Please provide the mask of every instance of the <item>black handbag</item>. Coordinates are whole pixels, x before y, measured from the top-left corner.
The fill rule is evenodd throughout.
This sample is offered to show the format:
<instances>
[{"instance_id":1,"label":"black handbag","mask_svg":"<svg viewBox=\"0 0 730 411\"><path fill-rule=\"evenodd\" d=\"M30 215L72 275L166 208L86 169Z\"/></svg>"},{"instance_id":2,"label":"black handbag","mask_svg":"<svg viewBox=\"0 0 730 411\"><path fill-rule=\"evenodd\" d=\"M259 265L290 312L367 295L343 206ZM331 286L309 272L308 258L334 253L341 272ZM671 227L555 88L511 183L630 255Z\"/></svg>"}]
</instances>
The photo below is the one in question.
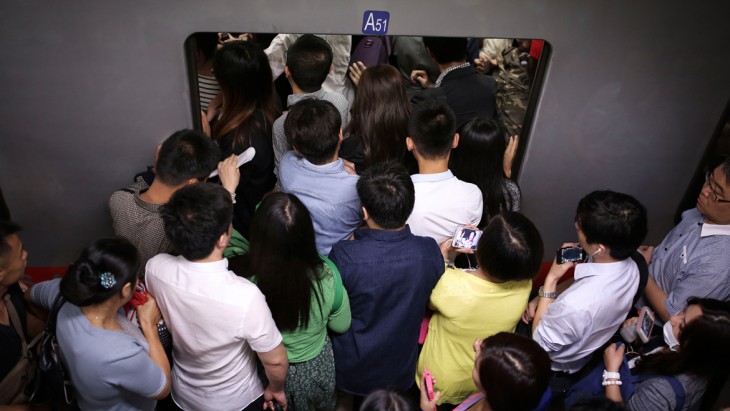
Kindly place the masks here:
<instances>
[{"instance_id":1,"label":"black handbag","mask_svg":"<svg viewBox=\"0 0 730 411\"><path fill-rule=\"evenodd\" d=\"M44 404L71 405L75 399L72 385L66 369L60 358L56 335L56 323L59 310L66 300L59 294L54 303L44 330L39 341L33 351L37 363L35 376L26 389L26 393L31 404Z\"/></svg>"}]
</instances>

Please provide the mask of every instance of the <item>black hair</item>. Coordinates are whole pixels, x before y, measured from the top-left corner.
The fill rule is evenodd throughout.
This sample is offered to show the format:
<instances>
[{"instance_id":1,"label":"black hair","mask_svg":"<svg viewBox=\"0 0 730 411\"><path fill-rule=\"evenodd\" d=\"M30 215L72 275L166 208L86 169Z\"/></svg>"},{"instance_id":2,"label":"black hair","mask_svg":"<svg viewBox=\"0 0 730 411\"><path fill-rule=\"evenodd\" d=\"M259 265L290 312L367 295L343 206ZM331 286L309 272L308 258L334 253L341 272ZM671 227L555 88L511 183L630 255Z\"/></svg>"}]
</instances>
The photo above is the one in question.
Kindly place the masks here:
<instances>
[{"instance_id":1,"label":"black hair","mask_svg":"<svg viewBox=\"0 0 730 411\"><path fill-rule=\"evenodd\" d=\"M702 315L686 323L678 335L679 347L678 351L666 351L642 357L637 363L635 372L639 373L675 376L681 374L689 374L696 377L708 379L708 383L700 409L708 409L720 393L730 373L730 357L727 353L727 348L730 344L730 301L722 301L713 299L692 297L688 299L687 306L697 305L702 310Z\"/></svg>"},{"instance_id":2,"label":"black hair","mask_svg":"<svg viewBox=\"0 0 730 411\"><path fill-rule=\"evenodd\" d=\"M203 180L216 168L221 156L220 148L208 137L196 130L184 129L174 133L164 141L160 148L155 168L156 177L163 183L169 186L177 186L192 178Z\"/></svg>"},{"instance_id":3,"label":"black hair","mask_svg":"<svg viewBox=\"0 0 730 411\"><path fill-rule=\"evenodd\" d=\"M312 220L306 207L294 194L276 192L265 197L254 215L250 228L250 247L248 257L250 264L250 274L256 276L256 283L266 298L273 317L279 329L293 331L299 327L307 328L314 296L321 314L322 308L320 281L320 272L323 263L316 249L315 236Z\"/></svg>"},{"instance_id":4,"label":"black hair","mask_svg":"<svg viewBox=\"0 0 730 411\"><path fill-rule=\"evenodd\" d=\"M70 265L60 284L60 291L64 298L76 306L82 307L102 303L120 292L126 284L132 283L132 289L136 284L139 259L136 248L128 240L121 238L103 238L95 241L85 248L75 262ZM104 285L102 280L108 277L113 279L113 285L108 287Z\"/></svg>"},{"instance_id":5,"label":"black hair","mask_svg":"<svg viewBox=\"0 0 730 411\"><path fill-rule=\"evenodd\" d=\"M575 220L578 226L585 236L587 242L591 244L603 244L609 248L611 257L618 260L629 258L642 243L647 233L647 212L644 206L635 198L627 194L605 190L592 192L581 199L578 205Z\"/></svg>"},{"instance_id":6,"label":"black hair","mask_svg":"<svg viewBox=\"0 0 730 411\"><path fill-rule=\"evenodd\" d=\"M18 232L23 228L19 225L9 220L0 220L0 240L2 240L0 243L0 269L4 266L7 255L11 250L11 246L7 242L8 237Z\"/></svg>"},{"instance_id":7,"label":"black hair","mask_svg":"<svg viewBox=\"0 0 730 411\"><path fill-rule=\"evenodd\" d=\"M467 39L463 37L423 37L423 43L437 63L443 64L466 61L467 55Z\"/></svg>"},{"instance_id":8,"label":"black hair","mask_svg":"<svg viewBox=\"0 0 730 411\"><path fill-rule=\"evenodd\" d=\"M232 41L226 43L215 52L213 63L213 71L219 85L223 104L221 116L212 131L213 138L220 144L229 133L233 132L233 148L243 151L251 146L250 138L255 130L270 134L271 126L280 113L272 72L266 55L260 47L252 42L246 41ZM261 122L260 117L257 112L264 116Z\"/></svg>"},{"instance_id":9,"label":"black hair","mask_svg":"<svg viewBox=\"0 0 730 411\"><path fill-rule=\"evenodd\" d=\"M218 33L214 32L197 32L192 35L195 42L195 45L197 49L201 54L204 57L205 61L211 60L213 58L218 46L219 42Z\"/></svg>"},{"instance_id":10,"label":"black hair","mask_svg":"<svg viewBox=\"0 0 730 411\"><path fill-rule=\"evenodd\" d=\"M441 158L449 154L451 149L456 131L456 127L455 114L449 105L443 100L427 100L415 106L414 110L409 120L409 135L413 141L417 150L424 158L429 159Z\"/></svg>"},{"instance_id":11,"label":"black hair","mask_svg":"<svg viewBox=\"0 0 730 411\"><path fill-rule=\"evenodd\" d=\"M482 219L478 226L482 227L488 223L490 216L494 216L503 210L512 211L513 199L505 195L505 183L507 179L504 174L503 163L506 146L505 136L499 124L496 120L486 117L476 117L463 126L459 134L459 146L452 151L449 163L449 168L456 177L462 180L476 185L482 193L483 199L483 206Z\"/></svg>"},{"instance_id":12,"label":"black hair","mask_svg":"<svg viewBox=\"0 0 730 411\"><path fill-rule=\"evenodd\" d=\"M318 165L324 164L332 158L338 149L340 140L341 116L333 104L325 100L309 99L303 99L290 107L284 124L285 134L290 145L294 147L303 157L313 164Z\"/></svg>"},{"instance_id":13,"label":"black hair","mask_svg":"<svg viewBox=\"0 0 730 411\"><path fill-rule=\"evenodd\" d=\"M286 63L293 80L300 89L305 92L314 92L320 89L330 71L333 59L333 52L331 46L322 38L312 34L304 34L295 40L293 44L287 49Z\"/></svg>"},{"instance_id":14,"label":"black hair","mask_svg":"<svg viewBox=\"0 0 730 411\"><path fill-rule=\"evenodd\" d=\"M396 389L379 389L371 393L365 398L358 411L417 411L418 407L415 406L411 400L409 400L405 393Z\"/></svg>"},{"instance_id":15,"label":"black hair","mask_svg":"<svg viewBox=\"0 0 730 411\"><path fill-rule=\"evenodd\" d=\"M534 278L541 266L544 250L542 238L536 226L524 215L514 212L505 211L494 217L486 227L478 243L476 253L477 260L481 268L489 274L489 276L501 281L524 280Z\"/></svg>"},{"instance_id":16,"label":"black hair","mask_svg":"<svg viewBox=\"0 0 730 411\"><path fill-rule=\"evenodd\" d=\"M477 360L480 384L485 394L485 398L493 411L529 411L536 408L548 387L551 376L551 362L547 353L532 339L512 333L500 332L482 341L480 356Z\"/></svg>"},{"instance_id":17,"label":"black hair","mask_svg":"<svg viewBox=\"0 0 730 411\"><path fill-rule=\"evenodd\" d=\"M209 183L200 183L188 185L178 190L173 194L168 203L163 206L160 213L164 223L165 233L170 240L175 250L188 260L193 261L202 259L210 255L214 249L217 242L223 234L227 232L232 222L233 206L230 193L220 185Z\"/></svg>"},{"instance_id":18,"label":"black hair","mask_svg":"<svg viewBox=\"0 0 730 411\"><path fill-rule=\"evenodd\" d=\"M414 185L407 171L402 164L391 162L387 162L374 165L363 172L357 183L357 191L363 206L376 224L385 229L396 229L404 226L414 207L415 195Z\"/></svg>"}]
</instances>

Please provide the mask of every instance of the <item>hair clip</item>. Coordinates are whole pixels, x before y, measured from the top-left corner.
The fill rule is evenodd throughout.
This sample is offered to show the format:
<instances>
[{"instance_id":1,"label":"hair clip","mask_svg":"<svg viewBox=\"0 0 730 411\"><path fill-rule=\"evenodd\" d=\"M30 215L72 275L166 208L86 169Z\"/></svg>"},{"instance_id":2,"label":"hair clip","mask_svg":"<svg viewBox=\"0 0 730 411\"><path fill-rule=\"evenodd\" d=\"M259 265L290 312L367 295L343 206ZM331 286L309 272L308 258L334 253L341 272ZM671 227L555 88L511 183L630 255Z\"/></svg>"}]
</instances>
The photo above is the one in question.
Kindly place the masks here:
<instances>
[{"instance_id":1,"label":"hair clip","mask_svg":"<svg viewBox=\"0 0 730 411\"><path fill-rule=\"evenodd\" d=\"M110 272L104 272L100 274L101 286L107 289L111 288L116 284L116 280L112 273Z\"/></svg>"}]
</instances>

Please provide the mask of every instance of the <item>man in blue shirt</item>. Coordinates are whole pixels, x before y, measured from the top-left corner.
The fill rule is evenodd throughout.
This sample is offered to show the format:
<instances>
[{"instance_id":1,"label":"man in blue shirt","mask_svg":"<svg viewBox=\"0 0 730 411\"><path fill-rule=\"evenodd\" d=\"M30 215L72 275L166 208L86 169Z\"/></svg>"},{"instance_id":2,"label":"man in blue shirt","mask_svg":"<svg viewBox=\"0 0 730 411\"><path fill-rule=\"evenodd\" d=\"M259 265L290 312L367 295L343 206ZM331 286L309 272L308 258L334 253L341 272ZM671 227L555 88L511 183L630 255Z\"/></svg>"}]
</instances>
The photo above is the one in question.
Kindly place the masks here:
<instances>
[{"instance_id":1,"label":"man in blue shirt","mask_svg":"<svg viewBox=\"0 0 730 411\"><path fill-rule=\"evenodd\" d=\"M420 327L430 294L444 271L444 261L438 245L432 238L413 235L406 223L414 204L415 193L413 183L402 165L387 163L370 167L361 177L357 185L367 229L356 230L352 241L342 241L334 245L329 257L340 269L343 283L349 295L352 314L352 328L343 334L332 336L338 390L355 397L355 402L375 389L393 387L405 390L413 385L418 352L418 340Z\"/></svg>"},{"instance_id":2,"label":"man in blue shirt","mask_svg":"<svg viewBox=\"0 0 730 411\"><path fill-rule=\"evenodd\" d=\"M323 100L305 99L292 106L285 121L285 133L294 150L285 153L280 162L279 175L281 191L294 194L304 203L311 215L315 231L317 250L324 255L328 254L333 244L349 237L362 221L360 202L356 188L358 176L349 173L343 160L338 157L342 136L340 114L331 102Z\"/></svg>"}]
</instances>

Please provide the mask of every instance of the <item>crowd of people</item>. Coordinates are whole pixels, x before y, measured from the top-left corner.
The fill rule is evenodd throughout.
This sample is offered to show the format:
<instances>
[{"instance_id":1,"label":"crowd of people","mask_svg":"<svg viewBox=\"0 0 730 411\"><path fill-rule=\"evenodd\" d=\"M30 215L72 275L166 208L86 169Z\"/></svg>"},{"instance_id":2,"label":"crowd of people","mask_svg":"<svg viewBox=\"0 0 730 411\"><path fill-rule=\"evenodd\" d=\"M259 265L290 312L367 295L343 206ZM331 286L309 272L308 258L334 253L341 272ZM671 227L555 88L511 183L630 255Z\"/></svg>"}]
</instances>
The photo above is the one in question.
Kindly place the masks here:
<instances>
[{"instance_id":1,"label":"crowd of people","mask_svg":"<svg viewBox=\"0 0 730 411\"><path fill-rule=\"evenodd\" d=\"M416 54L390 64L352 64L349 80L336 64L350 44L342 36L278 35L265 50L253 41L207 41L216 49L197 56L211 93L201 94L205 131L176 131L158 147L153 167L110 196L109 207L116 237L90 242L62 278L26 287L21 280L28 256L7 210L0 220L0 406L32 407L17 387L20 359L29 341L43 329L46 313L63 297L56 328L60 354L76 393L76 406L84 410L390 410L545 410L564 402L572 409L697 410L712 403L729 375L730 353L730 158L711 166L696 205L656 248L643 245L647 232L648 210L632 195L605 190L588 193L578 203L574 222L577 240L561 246L581 249L586 256L572 261L554 261L535 297L532 289L547 250L537 226L520 212L521 192L510 172L519 140L496 98L500 65L489 53L497 44L485 42L482 54L469 58L470 38L423 38L418 45L427 53L432 68L417 66L404 76L405 61L418 61ZM655 313L652 338L618 342L620 329L642 325L632 314L645 305ZM292 90L282 112L273 77L283 73ZM355 86L353 99L341 93L344 82Z\"/></svg>"}]
</instances>

